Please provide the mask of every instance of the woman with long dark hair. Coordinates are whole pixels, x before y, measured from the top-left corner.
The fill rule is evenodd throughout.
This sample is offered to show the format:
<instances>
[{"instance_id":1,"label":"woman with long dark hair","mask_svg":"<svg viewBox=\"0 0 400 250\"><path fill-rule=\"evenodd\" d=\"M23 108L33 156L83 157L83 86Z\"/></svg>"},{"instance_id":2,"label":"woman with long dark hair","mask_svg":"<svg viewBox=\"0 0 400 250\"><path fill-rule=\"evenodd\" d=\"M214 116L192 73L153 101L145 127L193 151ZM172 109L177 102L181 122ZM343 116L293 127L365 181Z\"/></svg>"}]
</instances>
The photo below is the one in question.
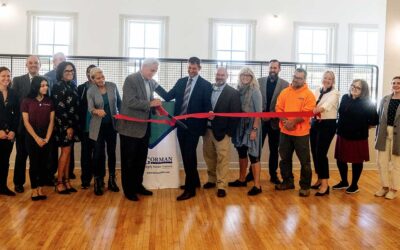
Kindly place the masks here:
<instances>
[{"instance_id":1,"label":"woman with long dark hair","mask_svg":"<svg viewBox=\"0 0 400 250\"><path fill-rule=\"evenodd\" d=\"M7 180L9 169L9 159L12 151L13 145L15 138L15 133L17 129L18 125L18 99L16 94L13 89L10 88L11 78L11 71L6 67L0 67L0 194L11 196L15 196L15 193L10 190L7 186Z\"/></svg>"},{"instance_id":2,"label":"woman with long dark hair","mask_svg":"<svg viewBox=\"0 0 400 250\"><path fill-rule=\"evenodd\" d=\"M72 192L77 192L77 190L71 186L69 178L69 171L70 155L73 143L79 141L78 135L79 133L79 98L77 88L73 78L76 74L76 67L70 62L61 62L57 68L57 77L58 83L53 88L52 97L55 108L55 132L54 134L56 143L61 149L61 153L59 158L56 191L60 194L69 194Z\"/></svg>"},{"instance_id":3,"label":"woman with long dark hair","mask_svg":"<svg viewBox=\"0 0 400 250\"><path fill-rule=\"evenodd\" d=\"M48 96L49 84L46 78L40 76L36 76L32 78L30 91L27 97L23 101L21 105L21 111L25 128L26 128L27 134L25 143L31 164L30 166L29 173L32 191L31 199L34 201L47 199L47 196L43 192L42 187L44 186L47 176L46 165L50 154L48 143L52 135L54 126L54 116L55 118L54 106L51 100Z\"/></svg>"}]
</instances>

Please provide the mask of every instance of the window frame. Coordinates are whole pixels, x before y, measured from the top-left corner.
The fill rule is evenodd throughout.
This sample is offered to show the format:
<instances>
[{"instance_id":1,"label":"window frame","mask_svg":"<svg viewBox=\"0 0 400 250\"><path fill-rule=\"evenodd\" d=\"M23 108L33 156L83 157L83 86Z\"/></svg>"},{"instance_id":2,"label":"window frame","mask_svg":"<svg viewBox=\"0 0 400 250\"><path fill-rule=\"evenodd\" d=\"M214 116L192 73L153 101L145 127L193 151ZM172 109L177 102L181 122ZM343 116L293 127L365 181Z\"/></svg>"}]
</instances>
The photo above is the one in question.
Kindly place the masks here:
<instances>
[{"instance_id":1,"label":"window frame","mask_svg":"<svg viewBox=\"0 0 400 250\"><path fill-rule=\"evenodd\" d=\"M349 24L349 32L348 39L349 37L348 45L349 43L348 50L348 60L349 62L354 64L354 47L353 49L354 32L358 29L370 31L376 31L378 36L377 47L377 55L376 53L377 60L376 65L379 65L380 60L379 45L380 47L379 34L379 25L377 24ZM368 54L365 56L369 56Z\"/></svg>"},{"instance_id":2,"label":"window frame","mask_svg":"<svg viewBox=\"0 0 400 250\"><path fill-rule=\"evenodd\" d=\"M249 26L249 33L247 38L249 42L248 41L247 47L246 56L245 60L247 61L254 60L255 56L255 51L256 47L255 44L256 34L256 30L257 20L231 19L209 18L209 38L210 36L209 45L210 43L209 50L209 57L213 59L217 60L217 25L220 24L234 25L237 24L245 24ZM230 50L231 52L234 50Z\"/></svg>"},{"instance_id":3,"label":"window frame","mask_svg":"<svg viewBox=\"0 0 400 250\"><path fill-rule=\"evenodd\" d=\"M161 22L160 46L159 58L164 58L168 57L168 37L169 17L165 16L151 16L129 15L120 15L120 55L124 57L129 57L129 52L127 46L129 42L128 40L129 36L129 23L132 21L147 22L145 21L152 22Z\"/></svg>"},{"instance_id":4,"label":"window frame","mask_svg":"<svg viewBox=\"0 0 400 250\"><path fill-rule=\"evenodd\" d=\"M38 28L37 24L40 18L48 19L52 21L57 20L63 20L63 19L71 21L70 30L70 42L68 51L68 55L70 56L75 54L77 50L77 37L78 17L78 13L70 12L61 12L39 11L27 11L28 23L28 33L27 50L31 54L38 54ZM51 44L53 47L57 44ZM55 54L59 51L54 51ZM52 56L51 54L47 56Z\"/></svg>"},{"instance_id":5,"label":"window frame","mask_svg":"<svg viewBox=\"0 0 400 250\"><path fill-rule=\"evenodd\" d=\"M302 27L304 27L312 29L312 28L327 29L328 33L328 45L329 47L327 51L327 58L328 56L326 63L335 63L336 61L337 43L337 37L338 24L334 23L324 23L302 22L294 22L294 31L293 42L292 57L295 62L300 62L299 59L299 32ZM316 62L312 62L310 63L314 63Z\"/></svg>"}]
</instances>

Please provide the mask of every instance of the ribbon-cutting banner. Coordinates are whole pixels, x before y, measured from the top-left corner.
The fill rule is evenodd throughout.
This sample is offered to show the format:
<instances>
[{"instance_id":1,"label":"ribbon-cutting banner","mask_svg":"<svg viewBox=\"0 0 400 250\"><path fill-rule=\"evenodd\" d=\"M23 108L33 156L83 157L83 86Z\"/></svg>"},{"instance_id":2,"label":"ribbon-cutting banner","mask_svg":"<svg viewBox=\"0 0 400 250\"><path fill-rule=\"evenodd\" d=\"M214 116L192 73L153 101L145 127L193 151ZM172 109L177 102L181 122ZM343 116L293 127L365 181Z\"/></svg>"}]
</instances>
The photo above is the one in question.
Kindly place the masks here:
<instances>
[{"instance_id":1,"label":"ribbon-cutting banner","mask_svg":"<svg viewBox=\"0 0 400 250\"><path fill-rule=\"evenodd\" d=\"M115 115L115 118L118 119L137 122L148 122L168 125L173 126L180 120L182 120L190 118L194 118L201 119L220 116L221 117L251 118L284 118L307 117L313 117L316 115L312 111L306 112L258 112L236 113L196 113L176 116L172 117L162 106L156 108L160 116L168 117L168 119L159 120L155 119L140 119L119 114Z\"/></svg>"}]
</instances>

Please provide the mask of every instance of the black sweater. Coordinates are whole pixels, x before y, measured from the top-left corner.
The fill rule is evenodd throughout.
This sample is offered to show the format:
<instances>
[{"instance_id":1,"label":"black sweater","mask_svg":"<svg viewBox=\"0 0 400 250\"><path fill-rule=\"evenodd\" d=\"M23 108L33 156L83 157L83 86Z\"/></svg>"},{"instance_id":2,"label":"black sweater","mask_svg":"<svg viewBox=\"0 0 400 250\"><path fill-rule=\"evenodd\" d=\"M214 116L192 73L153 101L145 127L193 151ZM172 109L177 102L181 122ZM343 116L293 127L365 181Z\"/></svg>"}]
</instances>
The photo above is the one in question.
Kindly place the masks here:
<instances>
[{"instance_id":1,"label":"black sweater","mask_svg":"<svg viewBox=\"0 0 400 250\"><path fill-rule=\"evenodd\" d=\"M353 99L348 93L342 97L338 111L339 115L337 127L337 135L349 140L364 140L368 138L368 134L369 126L373 126L377 125L379 121L379 117L377 113L376 107L370 100L357 98Z\"/></svg>"},{"instance_id":2,"label":"black sweater","mask_svg":"<svg viewBox=\"0 0 400 250\"><path fill-rule=\"evenodd\" d=\"M19 109L18 100L15 91L9 87L8 92L8 98L7 96L8 102L6 106L4 100L4 99L2 94L0 92L0 130L6 130L16 132L17 130L19 118Z\"/></svg>"}]
</instances>

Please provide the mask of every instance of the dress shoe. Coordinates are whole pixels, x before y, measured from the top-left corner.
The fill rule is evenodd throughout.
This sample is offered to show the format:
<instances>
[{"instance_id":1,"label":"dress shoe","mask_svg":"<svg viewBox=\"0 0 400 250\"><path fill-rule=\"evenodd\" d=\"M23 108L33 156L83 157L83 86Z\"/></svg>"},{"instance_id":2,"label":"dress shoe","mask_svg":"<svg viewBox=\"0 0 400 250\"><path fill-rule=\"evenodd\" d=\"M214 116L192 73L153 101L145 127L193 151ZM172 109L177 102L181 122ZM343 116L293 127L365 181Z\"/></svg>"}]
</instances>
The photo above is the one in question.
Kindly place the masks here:
<instances>
[{"instance_id":1,"label":"dress shoe","mask_svg":"<svg viewBox=\"0 0 400 250\"><path fill-rule=\"evenodd\" d=\"M223 189L218 189L217 193L217 197L220 197L221 198L226 196L226 191Z\"/></svg>"},{"instance_id":2,"label":"dress shoe","mask_svg":"<svg viewBox=\"0 0 400 250\"><path fill-rule=\"evenodd\" d=\"M111 175L109 176L108 185L108 190L112 191L113 192L119 192L120 190L116 182L116 177L115 175Z\"/></svg>"},{"instance_id":3,"label":"dress shoe","mask_svg":"<svg viewBox=\"0 0 400 250\"><path fill-rule=\"evenodd\" d=\"M139 201L139 199L137 195L135 194L131 194L133 195L126 196L127 199L131 201Z\"/></svg>"},{"instance_id":4,"label":"dress shoe","mask_svg":"<svg viewBox=\"0 0 400 250\"><path fill-rule=\"evenodd\" d=\"M316 191L315 196L320 196L329 195L330 189L330 187L328 186L325 192L317 192Z\"/></svg>"},{"instance_id":5,"label":"dress shoe","mask_svg":"<svg viewBox=\"0 0 400 250\"><path fill-rule=\"evenodd\" d=\"M239 180L234 180L236 181L230 182L229 181L228 186L233 187L245 187L247 186L247 182L245 181L243 182Z\"/></svg>"},{"instance_id":6,"label":"dress shoe","mask_svg":"<svg viewBox=\"0 0 400 250\"><path fill-rule=\"evenodd\" d=\"M38 196L40 200L46 200L47 198L47 196L45 195L40 195Z\"/></svg>"},{"instance_id":7,"label":"dress shoe","mask_svg":"<svg viewBox=\"0 0 400 250\"><path fill-rule=\"evenodd\" d=\"M255 186L254 185L252 189L248 191L248 195L250 196L254 196L260 194L262 192L261 185L260 188L258 188Z\"/></svg>"},{"instance_id":8,"label":"dress shoe","mask_svg":"<svg viewBox=\"0 0 400 250\"><path fill-rule=\"evenodd\" d=\"M383 197L389 192L389 188L381 188L380 190L375 193L375 196L379 197Z\"/></svg>"},{"instance_id":9,"label":"dress shoe","mask_svg":"<svg viewBox=\"0 0 400 250\"><path fill-rule=\"evenodd\" d=\"M281 184L281 182L278 177L271 177L270 180L270 182L276 185L279 184Z\"/></svg>"},{"instance_id":10,"label":"dress shoe","mask_svg":"<svg viewBox=\"0 0 400 250\"><path fill-rule=\"evenodd\" d=\"M208 182L204 184L203 187L205 189L210 189L216 187L216 183Z\"/></svg>"},{"instance_id":11,"label":"dress shoe","mask_svg":"<svg viewBox=\"0 0 400 250\"><path fill-rule=\"evenodd\" d=\"M312 189L319 189L321 185L321 183L317 184L315 184L310 187Z\"/></svg>"},{"instance_id":12,"label":"dress shoe","mask_svg":"<svg viewBox=\"0 0 400 250\"><path fill-rule=\"evenodd\" d=\"M24 192L24 188L23 185L15 185L15 192L19 193L23 193Z\"/></svg>"},{"instance_id":13,"label":"dress shoe","mask_svg":"<svg viewBox=\"0 0 400 250\"><path fill-rule=\"evenodd\" d=\"M284 190L295 189L295 187L294 183L283 182L280 184L275 185L275 190Z\"/></svg>"},{"instance_id":14,"label":"dress shoe","mask_svg":"<svg viewBox=\"0 0 400 250\"><path fill-rule=\"evenodd\" d=\"M16 196L16 194L12 191L6 186L7 187L0 188L0 194L8 196Z\"/></svg>"},{"instance_id":15,"label":"dress shoe","mask_svg":"<svg viewBox=\"0 0 400 250\"><path fill-rule=\"evenodd\" d=\"M149 190L144 187L141 187L137 192L137 193L142 195L149 196L153 195L153 192Z\"/></svg>"},{"instance_id":16,"label":"dress shoe","mask_svg":"<svg viewBox=\"0 0 400 250\"><path fill-rule=\"evenodd\" d=\"M255 180L254 179L253 173L251 172L249 172L246 176L246 177L245 181L248 182Z\"/></svg>"},{"instance_id":17,"label":"dress shoe","mask_svg":"<svg viewBox=\"0 0 400 250\"><path fill-rule=\"evenodd\" d=\"M308 197L310 194L310 189L300 189L299 192L299 196L302 197Z\"/></svg>"},{"instance_id":18,"label":"dress shoe","mask_svg":"<svg viewBox=\"0 0 400 250\"><path fill-rule=\"evenodd\" d=\"M94 192L96 196L102 196L104 193L104 189L102 183L102 178L100 177L95 177L94 180Z\"/></svg>"},{"instance_id":19,"label":"dress shoe","mask_svg":"<svg viewBox=\"0 0 400 250\"><path fill-rule=\"evenodd\" d=\"M181 201L189 199L195 196L195 193L194 192L190 192L185 190L181 195L177 197L177 201Z\"/></svg>"},{"instance_id":20,"label":"dress shoe","mask_svg":"<svg viewBox=\"0 0 400 250\"><path fill-rule=\"evenodd\" d=\"M351 194L359 192L358 186L356 185L352 186L354 185L349 186L346 190L346 193L349 194Z\"/></svg>"},{"instance_id":21,"label":"dress shoe","mask_svg":"<svg viewBox=\"0 0 400 250\"><path fill-rule=\"evenodd\" d=\"M41 200L41 197L38 195L34 196L31 196L31 200L33 201L37 201Z\"/></svg>"}]
</instances>

